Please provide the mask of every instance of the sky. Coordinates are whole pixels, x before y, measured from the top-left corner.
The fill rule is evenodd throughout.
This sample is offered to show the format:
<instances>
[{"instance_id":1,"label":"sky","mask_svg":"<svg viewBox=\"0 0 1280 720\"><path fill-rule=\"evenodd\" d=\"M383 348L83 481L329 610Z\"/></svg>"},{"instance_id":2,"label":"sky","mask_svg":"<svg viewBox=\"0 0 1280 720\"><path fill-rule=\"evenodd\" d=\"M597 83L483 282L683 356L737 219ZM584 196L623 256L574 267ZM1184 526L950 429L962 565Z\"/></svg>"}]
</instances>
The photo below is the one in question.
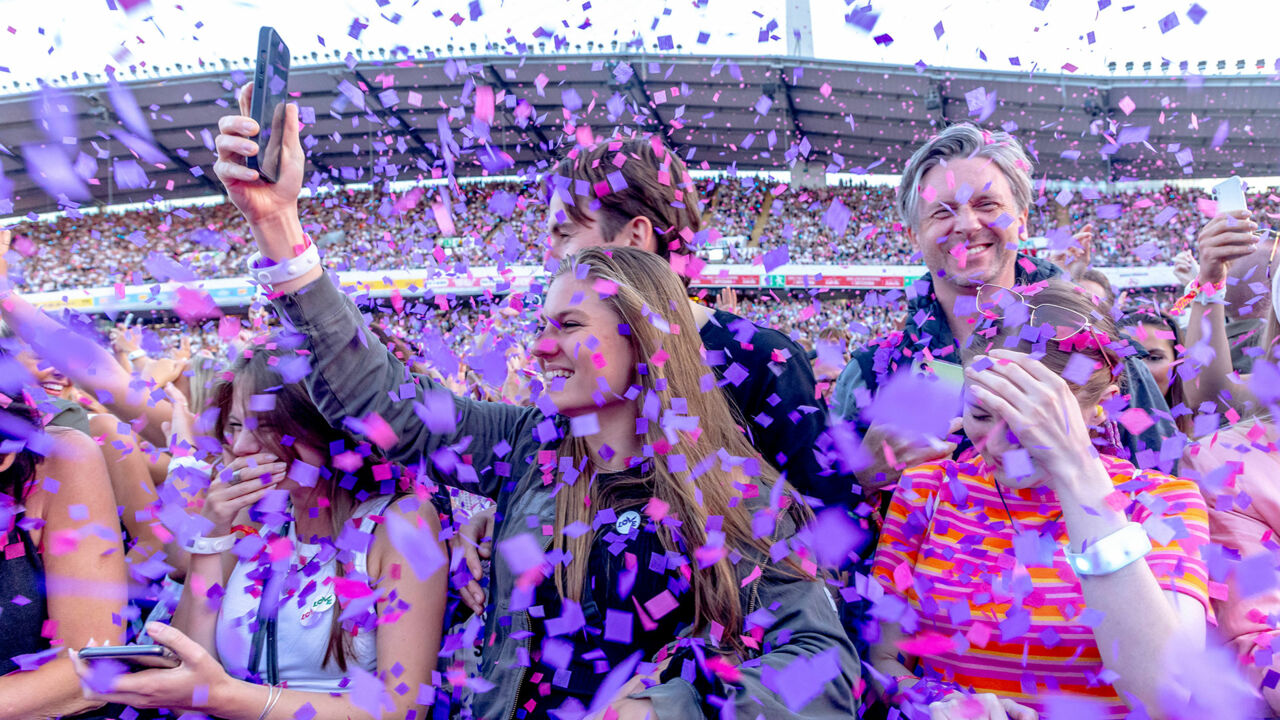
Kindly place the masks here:
<instances>
[{"instance_id":1,"label":"sky","mask_svg":"<svg viewBox=\"0 0 1280 720\"><path fill-rule=\"evenodd\" d=\"M667 40L683 52L716 55L786 55L786 8L789 0L353 0L189 0L183 3L130 0L59 0L37 4L26 0L0 0L0 26L8 34L0 45L0 93L22 92L35 80L146 63L164 66L251 56L261 24L277 27L295 55L402 47L419 56L421 49L498 42L504 51L516 52L516 43L553 45L553 34L577 45L644 38L646 48ZM1251 74L1258 58L1273 72L1277 57L1272 23L1258 21L1259 4L1244 1L1090 0L809 0L816 58L858 61L1059 73L1067 63L1084 73L1105 73L1108 61L1159 64L1160 59L1208 61L1211 73L1222 58L1233 73L1237 59L1246 59Z\"/></svg>"}]
</instances>

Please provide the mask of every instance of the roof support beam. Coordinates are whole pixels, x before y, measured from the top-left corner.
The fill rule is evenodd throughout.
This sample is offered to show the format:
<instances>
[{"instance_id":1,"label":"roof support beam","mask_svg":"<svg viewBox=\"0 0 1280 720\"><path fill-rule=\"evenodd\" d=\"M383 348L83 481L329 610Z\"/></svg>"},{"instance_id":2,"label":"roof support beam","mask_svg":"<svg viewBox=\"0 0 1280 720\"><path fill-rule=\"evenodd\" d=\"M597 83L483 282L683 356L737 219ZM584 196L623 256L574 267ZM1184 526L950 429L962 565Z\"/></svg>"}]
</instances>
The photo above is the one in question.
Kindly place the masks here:
<instances>
[{"instance_id":1,"label":"roof support beam","mask_svg":"<svg viewBox=\"0 0 1280 720\"><path fill-rule=\"evenodd\" d=\"M638 108L644 108L648 115L649 120L645 128L650 132L660 132L665 138L669 138L672 133L670 126L663 118L647 89L645 78L640 77L642 73L647 76L647 65L643 60L638 63L641 69L637 72L633 69L631 76L622 87L632 99Z\"/></svg>"},{"instance_id":2,"label":"roof support beam","mask_svg":"<svg viewBox=\"0 0 1280 720\"><path fill-rule=\"evenodd\" d=\"M532 148L537 157L548 162L555 162L555 152L550 141L540 127L531 120L525 129L536 139L537 145ZM510 96L519 97L512 89L493 65L490 63L485 65L485 73L491 84ZM514 114L503 110L510 118L512 126L516 126Z\"/></svg>"},{"instance_id":3,"label":"roof support beam","mask_svg":"<svg viewBox=\"0 0 1280 720\"><path fill-rule=\"evenodd\" d=\"M405 134L421 149L428 150L427 144L422 138L415 127L406 121L397 110L384 106L381 100L373 92L368 92L366 96L370 96L377 102L377 108L370 108L393 132L398 128ZM352 72L363 85L371 90L374 86L359 70L353 68Z\"/></svg>"}]
</instances>

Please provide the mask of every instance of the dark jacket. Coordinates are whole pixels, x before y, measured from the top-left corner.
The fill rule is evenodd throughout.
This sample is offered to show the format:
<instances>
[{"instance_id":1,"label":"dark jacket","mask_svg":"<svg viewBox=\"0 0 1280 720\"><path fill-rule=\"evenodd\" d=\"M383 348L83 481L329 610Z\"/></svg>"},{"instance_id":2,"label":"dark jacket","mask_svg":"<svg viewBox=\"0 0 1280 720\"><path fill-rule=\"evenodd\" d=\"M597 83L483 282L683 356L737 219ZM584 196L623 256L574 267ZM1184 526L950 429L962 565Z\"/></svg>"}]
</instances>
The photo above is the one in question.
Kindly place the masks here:
<instances>
[{"instance_id":1,"label":"dark jacket","mask_svg":"<svg viewBox=\"0 0 1280 720\"><path fill-rule=\"evenodd\" d=\"M908 319L903 331L876 341L856 353L837 381L832 402L834 412L854 424L859 433L865 433L869 424L862 416L861 411L883 381L896 372L910 369L915 356L926 347L940 360L959 363L959 346L948 324L942 307L932 287L933 279L931 273L916 281L914 297L908 302ZM1136 436L1120 425L1121 442L1129 451L1135 464L1145 468L1167 463L1162 469L1172 473L1183 449L1179 447L1162 461L1160 456L1165 440L1178 434L1170 418L1167 403L1142 359L1146 353L1138 344L1130 343L1135 353L1124 358L1126 378L1124 392L1130 396L1130 407L1144 409L1155 423ZM1060 269L1044 260L1019 255L1016 265L1016 284L1025 285L1047 280L1060 274Z\"/></svg>"},{"instance_id":2,"label":"dark jacket","mask_svg":"<svg viewBox=\"0 0 1280 720\"><path fill-rule=\"evenodd\" d=\"M825 505L843 505L849 503L853 478L821 467L814 451L828 425L828 410L825 401L818 396L812 362L803 349L780 331L759 326L742 317L718 309L699 333L708 354L708 361L719 379L718 385L724 392L753 445L763 458L785 474L785 479L804 495L819 499Z\"/></svg>"},{"instance_id":3,"label":"dark jacket","mask_svg":"<svg viewBox=\"0 0 1280 720\"><path fill-rule=\"evenodd\" d=\"M529 617L523 607L513 607L513 595L532 601L532 591L517 592L507 553L535 547L548 548L552 538L542 530L555 522L554 484L544 483L542 462L552 462L565 425L533 408L460 398L422 377L414 375L377 342L354 304L326 277L298 292L272 300L279 312L304 338L312 366L305 384L321 412L334 425L376 413L396 432L396 442L383 450L388 459L407 465L426 462L440 480L497 501L496 523L480 674L493 688L475 694L471 711L478 718L509 718L528 665ZM772 616L761 645L770 651L742 666L742 678L731 687L738 718L851 717L854 711L853 687L859 680L858 658L838 619L835 607L822 582L793 579L767 569L757 581L743 583L743 606ZM659 719L702 716L703 700L690 682L677 678L637 694L652 699ZM814 689L816 695L792 711L777 692L798 671L810 676L833 669L835 676ZM745 560L736 567L744 580L756 564ZM795 531L780 521L777 538ZM604 624L588 614L587 623Z\"/></svg>"}]
</instances>

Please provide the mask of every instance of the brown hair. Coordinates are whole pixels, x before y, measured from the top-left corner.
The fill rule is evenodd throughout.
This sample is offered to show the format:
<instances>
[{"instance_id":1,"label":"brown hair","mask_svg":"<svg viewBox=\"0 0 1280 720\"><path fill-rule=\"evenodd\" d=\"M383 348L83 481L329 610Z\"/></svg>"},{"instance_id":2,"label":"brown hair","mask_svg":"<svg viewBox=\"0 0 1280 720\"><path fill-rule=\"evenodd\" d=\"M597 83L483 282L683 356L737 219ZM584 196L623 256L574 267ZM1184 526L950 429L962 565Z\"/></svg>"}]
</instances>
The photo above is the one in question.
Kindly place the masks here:
<instances>
[{"instance_id":1,"label":"brown hair","mask_svg":"<svg viewBox=\"0 0 1280 720\"><path fill-rule=\"evenodd\" d=\"M1088 268L1077 277L1077 281L1087 281L1095 283L1102 287L1104 291L1104 298L1101 298L1109 305L1114 306L1117 298L1117 295L1108 277L1100 271L1094 268Z\"/></svg>"},{"instance_id":2,"label":"brown hair","mask_svg":"<svg viewBox=\"0 0 1280 720\"><path fill-rule=\"evenodd\" d=\"M663 364L650 363L632 379L640 392L635 401L648 421L642 436L645 446L661 457L659 449L670 442L670 451L652 464L652 470L645 479L616 481L605 487L596 482L584 439L570 436L559 451L581 474L577 482L561 484L556 493L555 549L571 553L571 559L556 570L555 581L561 596L578 602L585 584L591 533L566 537L564 527L578 523L591 524L595 508L607 506L609 496L625 483L652 483L654 497L666 503L679 526L659 522L658 536L665 549L693 559L696 551L710 547L708 519L720 517L724 554L708 565L694 561L689 581L694 599L694 633L716 623L724 628L722 639L736 652L746 651L740 639L744 620L736 575L727 553L759 554L761 564L768 564L770 540L755 535L742 490L755 484L761 496L769 496L772 487L784 483L744 437L722 392L702 390L700 379L707 371L697 327L679 280L660 257L637 249L593 247L581 251L561 265L557 275L607 281L617 286L616 292L602 299L626 327L633 357L643 361L664 350L668 358ZM696 430L670 428L663 418L680 403L684 404L682 416L699 419ZM807 509L787 495L780 504L799 525L809 517ZM780 570L800 576L799 565L791 557Z\"/></svg>"},{"instance_id":3,"label":"brown hair","mask_svg":"<svg viewBox=\"0 0 1280 720\"><path fill-rule=\"evenodd\" d=\"M1054 305L1078 312L1088 318L1097 341L1071 345L1071 350L1062 349L1060 342L1050 339L1031 342L1022 336L1024 325L997 321L975 332L962 354L966 364L979 354L1002 348L1041 355L1040 362L1056 374L1063 375L1073 355L1080 354L1094 362L1094 369L1085 383L1079 384L1067 379L1068 384L1084 408L1098 403L1108 386L1122 381L1124 366L1121 358L1109 346L1119 339L1118 329L1111 313L1112 307L1104 301L1098 305L1080 289L1060 280L1055 280L1020 291L1030 309L1044 305Z\"/></svg>"},{"instance_id":4,"label":"brown hair","mask_svg":"<svg viewBox=\"0 0 1280 720\"><path fill-rule=\"evenodd\" d=\"M42 430L39 412L31 405L18 400L0 408L0 445L12 446L16 449L0 453L0 460L11 452L15 455L13 463L0 473L0 493L11 498L14 504L21 504L32 487L31 483L36 479L37 468L44 459L44 455L36 450L40 443Z\"/></svg>"},{"instance_id":5,"label":"brown hair","mask_svg":"<svg viewBox=\"0 0 1280 720\"><path fill-rule=\"evenodd\" d=\"M627 223L638 217L647 218L653 227L657 255L670 262L672 255L693 255L694 236L703 228L697 188L684 162L655 135L609 139L590 146L573 148L544 178L544 188L548 201L555 194L562 199L570 219L581 225L590 224L585 211L596 211L602 237L611 242Z\"/></svg>"},{"instance_id":6,"label":"brown hair","mask_svg":"<svg viewBox=\"0 0 1280 720\"><path fill-rule=\"evenodd\" d=\"M1176 357L1177 347L1183 344L1182 330L1174 319L1166 314L1149 311L1139 311L1126 314L1118 321L1118 326L1121 330L1142 325L1147 325L1171 332L1173 336L1171 342ZM1186 401L1184 383L1176 365L1170 368L1170 383L1168 391L1165 395L1166 402L1171 410ZM1175 417L1175 425L1179 431L1190 436L1195 428L1192 412Z\"/></svg>"},{"instance_id":7,"label":"brown hair","mask_svg":"<svg viewBox=\"0 0 1280 720\"><path fill-rule=\"evenodd\" d=\"M256 427L253 431L259 442L288 465L300 458L294 448L300 442L325 454L326 463L320 470L321 477L314 489L317 493L324 490L329 504L331 523L331 541L338 538L345 523L351 518L356 502L350 491L343 487L353 487L351 476L332 477L329 462L336 449L358 449L359 444L352 435L330 425L312 401L305 387L298 383L286 383L273 364L293 356L291 351L250 350L238 359L211 392L209 407L218 409L214 425L215 436L223 443L234 400L237 396L246 399L264 394L275 397L270 409L251 410ZM341 626L339 608L333 608L329 642L324 659L325 666L332 660L343 673L347 671L347 653L352 652L351 637ZM375 487L368 464L364 463L353 481L364 487ZM335 573L339 578L345 575L344 562L335 557Z\"/></svg>"}]
</instances>

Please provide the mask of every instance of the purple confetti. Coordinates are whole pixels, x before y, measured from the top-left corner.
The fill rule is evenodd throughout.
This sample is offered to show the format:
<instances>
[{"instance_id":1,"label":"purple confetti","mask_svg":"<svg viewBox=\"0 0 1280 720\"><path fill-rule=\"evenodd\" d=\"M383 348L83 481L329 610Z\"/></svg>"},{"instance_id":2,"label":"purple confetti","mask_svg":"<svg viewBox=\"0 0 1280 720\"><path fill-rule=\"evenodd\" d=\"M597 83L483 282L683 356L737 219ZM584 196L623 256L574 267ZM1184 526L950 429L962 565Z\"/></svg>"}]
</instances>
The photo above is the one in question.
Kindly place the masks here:
<instances>
[{"instance_id":1,"label":"purple confetti","mask_svg":"<svg viewBox=\"0 0 1280 720\"><path fill-rule=\"evenodd\" d=\"M396 512L388 511L385 518L385 523L391 543L403 556L419 580L424 582L431 578L447 562L432 531L426 526L419 528Z\"/></svg>"}]
</instances>

